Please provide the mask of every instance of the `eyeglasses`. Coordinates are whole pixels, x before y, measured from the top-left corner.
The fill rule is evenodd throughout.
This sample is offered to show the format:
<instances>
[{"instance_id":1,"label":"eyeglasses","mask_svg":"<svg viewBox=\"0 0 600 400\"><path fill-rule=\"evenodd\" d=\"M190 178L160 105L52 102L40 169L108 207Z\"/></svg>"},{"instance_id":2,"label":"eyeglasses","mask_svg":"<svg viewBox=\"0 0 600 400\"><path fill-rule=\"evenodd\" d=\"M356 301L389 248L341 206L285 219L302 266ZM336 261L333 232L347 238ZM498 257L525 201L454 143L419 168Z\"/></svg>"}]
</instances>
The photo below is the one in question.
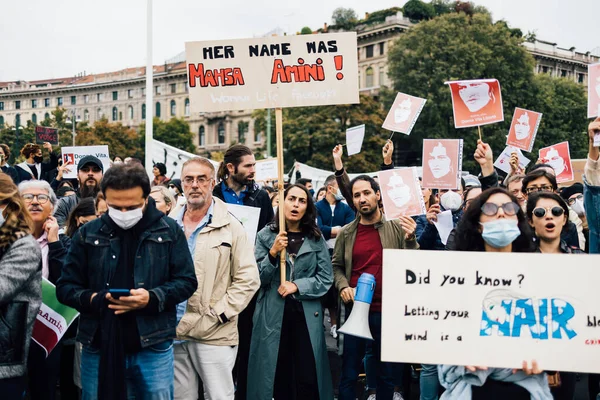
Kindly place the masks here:
<instances>
[{"instance_id":1,"label":"eyeglasses","mask_svg":"<svg viewBox=\"0 0 600 400\"><path fill-rule=\"evenodd\" d=\"M551 186L541 186L539 187L535 186L533 187L529 187L526 189L526 193L529 194L536 192L549 192L553 191L553 187Z\"/></svg>"},{"instance_id":2,"label":"eyeglasses","mask_svg":"<svg viewBox=\"0 0 600 400\"><path fill-rule=\"evenodd\" d=\"M562 216L564 214L564 210L561 206L556 206L549 209L548 209L541 207L535 208L533 211L533 215L537 217L538 218L544 218L549 210L551 212L553 216L558 217Z\"/></svg>"},{"instance_id":3,"label":"eyeglasses","mask_svg":"<svg viewBox=\"0 0 600 400\"><path fill-rule=\"evenodd\" d=\"M48 202L49 198L49 196L44 194L32 195L34 194L26 194L22 195L23 200L28 204L32 203L34 198L37 198L38 203L40 204L44 204Z\"/></svg>"},{"instance_id":4,"label":"eyeglasses","mask_svg":"<svg viewBox=\"0 0 600 400\"><path fill-rule=\"evenodd\" d=\"M583 194L580 194L574 198L570 198L567 200L568 204L568 205L572 206L576 201L577 200L583 200Z\"/></svg>"},{"instance_id":5,"label":"eyeglasses","mask_svg":"<svg viewBox=\"0 0 600 400\"><path fill-rule=\"evenodd\" d=\"M207 178L202 176L196 178L188 176L183 179L183 182L187 185L191 185L195 182L196 182L200 185L204 185L208 182L212 180L212 178Z\"/></svg>"},{"instance_id":6,"label":"eyeglasses","mask_svg":"<svg viewBox=\"0 0 600 400\"><path fill-rule=\"evenodd\" d=\"M501 205L498 205L494 203L489 202L484 204L481 208L482 213L487 216L493 216L497 215L499 209L502 207L503 213L509 216L515 216L520 208L519 205L513 202L509 202Z\"/></svg>"}]
</instances>

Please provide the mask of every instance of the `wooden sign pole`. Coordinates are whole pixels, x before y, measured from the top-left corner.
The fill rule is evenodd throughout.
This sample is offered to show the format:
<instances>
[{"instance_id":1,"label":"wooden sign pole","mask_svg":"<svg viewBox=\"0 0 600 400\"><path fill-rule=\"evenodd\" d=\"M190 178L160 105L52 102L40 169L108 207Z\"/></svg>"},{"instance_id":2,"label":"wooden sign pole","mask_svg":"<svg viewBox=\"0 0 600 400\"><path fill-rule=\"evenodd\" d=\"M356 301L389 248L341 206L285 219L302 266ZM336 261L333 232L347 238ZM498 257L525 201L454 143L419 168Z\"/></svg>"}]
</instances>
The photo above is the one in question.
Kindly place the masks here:
<instances>
[{"instance_id":1,"label":"wooden sign pole","mask_svg":"<svg viewBox=\"0 0 600 400\"><path fill-rule=\"evenodd\" d=\"M278 193L279 203L278 207L279 217L279 233L284 232L286 229L285 223L284 196L284 167L283 144L282 110L281 108L275 108L276 124L276 142L278 166ZM285 249L280 252L280 277L281 283L286 282L286 251Z\"/></svg>"}]
</instances>

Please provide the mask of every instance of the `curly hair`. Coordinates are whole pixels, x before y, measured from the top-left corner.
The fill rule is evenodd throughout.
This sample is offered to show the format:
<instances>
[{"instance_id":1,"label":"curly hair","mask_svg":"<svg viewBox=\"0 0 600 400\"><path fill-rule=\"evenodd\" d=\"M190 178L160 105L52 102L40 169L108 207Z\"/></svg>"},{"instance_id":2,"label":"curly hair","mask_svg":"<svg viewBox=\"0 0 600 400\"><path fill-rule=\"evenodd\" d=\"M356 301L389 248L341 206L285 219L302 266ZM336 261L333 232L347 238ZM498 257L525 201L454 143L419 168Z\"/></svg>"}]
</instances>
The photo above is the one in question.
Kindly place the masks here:
<instances>
[{"instance_id":1,"label":"curly hair","mask_svg":"<svg viewBox=\"0 0 600 400\"><path fill-rule=\"evenodd\" d=\"M32 232L33 223L26 206L16 186L7 174L0 173L0 206L5 206L2 213L5 219L4 223L0 228L0 255L13 243L20 238L29 234Z\"/></svg>"},{"instance_id":2,"label":"curly hair","mask_svg":"<svg viewBox=\"0 0 600 400\"><path fill-rule=\"evenodd\" d=\"M26 159L30 157L31 154L37 154L38 152L41 148L38 144L28 143L21 149L21 153Z\"/></svg>"},{"instance_id":3,"label":"curly hair","mask_svg":"<svg viewBox=\"0 0 600 400\"><path fill-rule=\"evenodd\" d=\"M304 185L299 184L289 185L284 192L284 199L286 198L290 190L294 188L300 188L307 196L306 210L300 222L300 226L303 234L316 240L321 239L321 233L316 222L317 220L317 212L315 204L308 190ZM279 214L280 208L278 208L273 221L270 226L271 231L275 232L279 232Z\"/></svg>"},{"instance_id":4,"label":"curly hair","mask_svg":"<svg viewBox=\"0 0 600 400\"><path fill-rule=\"evenodd\" d=\"M457 226L455 238L456 250L461 251L485 251L484 241L481 232L480 217L482 213L481 208L493 194L503 194L507 196L516 204L518 204L517 198L501 187L489 188L477 197L473 199L469 206L465 211ZM512 252L530 252L534 251L533 234L530 226L527 221L524 213L520 207L517 213L518 225L521 234L512 244Z\"/></svg>"}]
</instances>

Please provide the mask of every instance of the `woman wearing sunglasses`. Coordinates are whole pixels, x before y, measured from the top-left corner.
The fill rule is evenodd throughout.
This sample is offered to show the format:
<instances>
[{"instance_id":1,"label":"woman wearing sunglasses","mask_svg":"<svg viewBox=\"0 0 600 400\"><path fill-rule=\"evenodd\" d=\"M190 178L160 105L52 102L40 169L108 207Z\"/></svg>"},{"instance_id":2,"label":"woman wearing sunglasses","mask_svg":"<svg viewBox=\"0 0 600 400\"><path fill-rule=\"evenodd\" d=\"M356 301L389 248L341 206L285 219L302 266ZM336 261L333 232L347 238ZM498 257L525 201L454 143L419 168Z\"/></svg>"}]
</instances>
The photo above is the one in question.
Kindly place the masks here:
<instances>
[{"instance_id":1,"label":"woman wearing sunglasses","mask_svg":"<svg viewBox=\"0 0 600 400\"><path fill-rule=\"evenodd\" d=\"M456 250L463 251L508 252L534 252L532 231L516 198L506 190L496 187L487 190L471 201L456 229ZM511 369L466 366L439 365L438 369L440 381L447 390L451 392L458 387L464 387L460 382L469 382L474 375L486 376L483 386L471 386L472 400L498 400L502 399L523 400L532 398L543 399L552 399L546 376L538 367L535 361L529 363L523 361L523 370L513 375ZM506 381L496 380L496 377L503 377ZM447 398L460 398L449 396Z\"/></svg>"}]
</instances>

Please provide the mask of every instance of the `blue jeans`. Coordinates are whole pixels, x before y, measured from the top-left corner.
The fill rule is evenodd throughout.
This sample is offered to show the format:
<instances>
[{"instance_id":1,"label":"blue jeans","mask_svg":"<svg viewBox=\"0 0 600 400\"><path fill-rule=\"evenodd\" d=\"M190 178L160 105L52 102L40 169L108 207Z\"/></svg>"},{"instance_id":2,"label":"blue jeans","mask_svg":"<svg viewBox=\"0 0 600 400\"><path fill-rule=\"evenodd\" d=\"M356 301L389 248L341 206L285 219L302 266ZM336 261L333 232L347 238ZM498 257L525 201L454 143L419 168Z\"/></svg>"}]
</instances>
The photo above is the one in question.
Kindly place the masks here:
<instances>
[{"instance_id":1,"label":"blue jeans","mask_svg":"<svg viewBox=\"0 0 600 400\"><path fill-rule=\"evenodd\" d=\"M150 347L134 354L126 354L126 381L128 398L138 400L172 400L174 395L174 358L172 341L169 340ZM98 400L98 381L100 357L100 350L88 347L83 347L81 363L82 400Z\"/></svg>"},{"instance_id":2,"label":"blue jeans","mask_svg":"<svg viewBox=\"0 0 600 400\"><path fill-rule=\"evenodd\" d=\"M339 390L338 400L356 400L356 386L361 367L366 351L366 347L368 340L349 335L344 335L342 365L342 371ZM378 400L390 400L393 398L394 386L394 363L380 362L381 348L381 312L369 312L369 325L374 341L371 342L373 355L373 359L370 361L375 361L376 387L377 396ZM351 307L346 306L346 316L350 315Z\"/></svg>"},{"instance_id":3,"label":"blue jeans","mask_svg":"<svg viewBox=\"0 0 600 400\"><path fill-rule=\"evenodd\" d=\"M422 369L420 375L420 400L437 400L438 398L439 384L437 368L437 365L422 364Z\"/></svg>"}]
</instances>

